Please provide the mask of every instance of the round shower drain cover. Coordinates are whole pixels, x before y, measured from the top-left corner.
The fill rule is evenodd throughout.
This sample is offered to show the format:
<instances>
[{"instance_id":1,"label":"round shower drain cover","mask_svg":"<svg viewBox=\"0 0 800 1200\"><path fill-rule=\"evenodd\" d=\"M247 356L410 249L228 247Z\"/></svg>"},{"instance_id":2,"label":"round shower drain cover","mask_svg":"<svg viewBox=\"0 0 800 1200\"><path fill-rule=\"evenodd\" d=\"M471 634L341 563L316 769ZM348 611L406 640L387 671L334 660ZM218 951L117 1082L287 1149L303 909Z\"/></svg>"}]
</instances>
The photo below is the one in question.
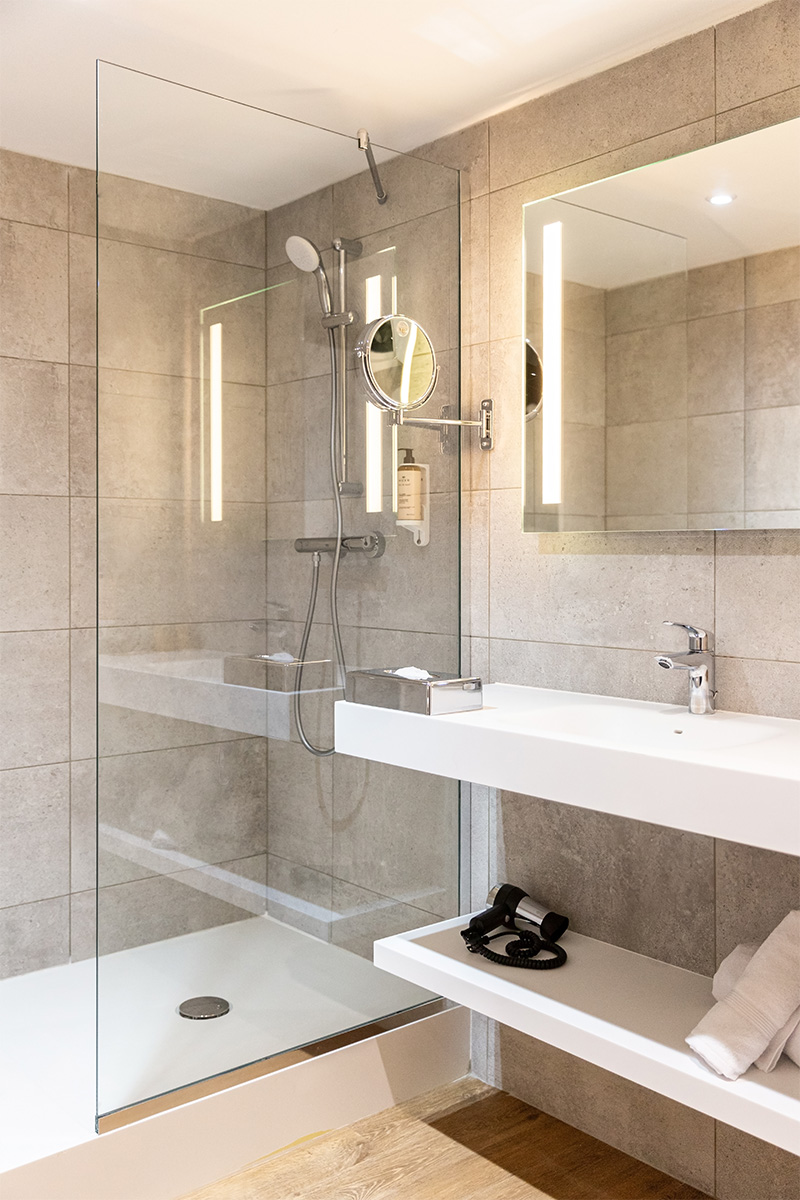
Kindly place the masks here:
<instances>
[{"instance_id":1,"label":"round shower drain cover","mask_svg":"<svg viewBox=\"0 0 800 1200\"><path fill-rule=\"evenodd\" d=\"M201 996L188 999L181 1003L178 1009L179 1016L189 1019L200 1020L214 1018L226 1015L230 1010L230 1003L223 998L212 996Z\"/></svg>"}]
</instances>

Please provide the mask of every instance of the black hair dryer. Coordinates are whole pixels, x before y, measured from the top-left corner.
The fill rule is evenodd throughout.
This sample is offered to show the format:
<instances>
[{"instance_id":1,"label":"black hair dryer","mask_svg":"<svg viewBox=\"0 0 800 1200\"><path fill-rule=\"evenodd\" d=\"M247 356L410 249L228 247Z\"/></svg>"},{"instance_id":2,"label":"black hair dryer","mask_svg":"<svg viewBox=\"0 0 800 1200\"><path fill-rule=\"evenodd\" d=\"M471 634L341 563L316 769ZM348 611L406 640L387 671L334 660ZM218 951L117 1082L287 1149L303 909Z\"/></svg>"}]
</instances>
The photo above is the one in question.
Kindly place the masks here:
<instances>
[{"instance_id":1,"label":"black hair dryer","mask_svg":"<svg viewBox=\"0 0 800 1200\"><path fill-rule=\"evenodd\" d=\"M507 883L493 887L487 897L488 909L470 919L468 931L471 935L485 937L501 925L513 931L530 924L544 942L556 943L569 926L569 918L550 911L532 898L520 888Z\"/></svg>"}]
</instances>

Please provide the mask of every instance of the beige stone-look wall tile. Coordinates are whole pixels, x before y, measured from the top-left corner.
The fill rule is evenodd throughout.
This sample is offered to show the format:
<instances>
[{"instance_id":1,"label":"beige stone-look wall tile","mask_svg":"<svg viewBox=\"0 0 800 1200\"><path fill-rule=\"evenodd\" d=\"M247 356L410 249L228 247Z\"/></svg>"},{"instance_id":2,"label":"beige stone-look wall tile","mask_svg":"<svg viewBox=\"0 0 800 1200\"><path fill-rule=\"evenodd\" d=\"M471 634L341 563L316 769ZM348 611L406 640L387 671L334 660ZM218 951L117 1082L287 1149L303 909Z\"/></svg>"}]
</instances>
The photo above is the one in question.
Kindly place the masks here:
<instances>
[{"instance_id":1,"label":"beige stone-look wall tile","mask_svg":"<svg viewBox=\"0 0 800 1200\"><path fill-rule=\"evenodd\" d=\"M461 333L463 346L471 346L489 341L489 244L490 240L489 225L490 201L488 195L484 194L462 205L461 209L462 231L462 247L461 270L462 279L461 298L462 304Z\"/></svg>"},{"instance_id":2,"label":"beige stone-look wall tile","mask_svg":"<svg viewBox=\"0 0 800 1200\"><path fill-rule=\"evenodd\" d=\"M494 1056L498 1066L493 1082L526 1102L711 1195L714 1194L714 1120L704 1115L564 1052L504 1026L496 1026Z\"/></svg>"},{"instance_id":3,"label":"beige stone-look wall tile","mask_svg":"<svg viewBox=\"0 0 800 1200\"><path fill-rule=\"evenodd\" d=\"M0 769L67 761L69 757L69 635L67 630L0 633L0 727L5 732L0 744Z\"/></svg>"},{"instance_id":4,"label":"beige stone-look wall tile","mask_svg":"<svg viewBox=\"0 0 800 1200\"><path fill-rule=\"evenodd\" d=\"M491 638L491 681L665 703L684 704L686 697L686 681L675 677L680 673L658 670L653 650L616 649L606 647L512 640Z\"/></svg>"},{"instance_id":5,"label":"beige stone-look wall tile","mask_svg":"<svg viewBox=\"0 0 800 1200\"><path fill-rule=\"evenodd\" d=\"M773 0L716 27L716 106L719 113L800 85L800 57L797 52L797 24L800 14L797 0Z\"/></svg>"},{"instance_id":6,"label":"beige stone-look wall tile","mask_svg":"<svg viewBox=\"0 0 800 1200\"><path fill-rule=\"evenodd\" d=\"M688 432L686 419L657 420L609 426L606 432L606 511L610 517L637 517L642 514L679 514L687 512L688 466Z\"/></svg>"},{"instance_id":7,"label":"beige stone-look wall tile","mask_svg":"<svg viewBox=\"0 0 800 1200\"><path fill-rule=\"evenodd\" d=\"M435 776L338 754L334 761L334 806L333 875L338 878L443 917L456 914L458 906L457 862L453 849L457 843L458 815L458 787Z\"/></svg>"},{"instance_id":8,"label":"beige stone-look wall tile","mask_svg":"<svg viewBox=\"0 0 800 1200\"><path fill-rule=\"evenodd\" d=\"M717 707L726 710L787 718L800 719L800 663L718 656L716 664Z\"/></svg>"},{"instance_id":9,"label":"beige stone-look wall tile","mask_svg":"<svg viewBox=\"0 0 800 1200\"><path fill-rule=\"evenodd\" d=\"M326 375L271 385L266 392L267 420L266 483L268 500L281 503L326 500L330 498L330 379Z\"/></svg>"},{"instance_id":10,"label":"beige stone-look wall tile","mask_svg":"<svg viewBox=\"0 0 800 1200\"><path fill-rule=\"evenodd\" d=\"M94 757L69 763L70 777L70 840L69 845L70 891L75 892L89 891L95 887L97 876L96 848L97 842L97 769Z\"/></svg>"},{"instance_id":11,"label":"beige stone-look wall tile","mask_svg":"<svg viewBox=\"0 0 800 1200\"><path fill-rule=\"evenodd\" d=\"M708 29L490 118L490 181L493 190L617 149L621 141L631 144L712 116L714 109L714 31ZM539 137L530 136L533 128L539 130ZM582 114L579 122L575 119L576 110Z\"/></svg>"},{"instance_id":12,"label":"beige stone-look wall tile","mask_svg":"<svg viewBox=\"0 0 800 1200\"><path fill-rule=\"evenodd\" d=\"M299 742L270 739L268 746L268 840L271 853L327 874L332 874L333 810L333 763L331 759L312 756Z\"/></svg>"},{"instance_id":13,"label":"beige stone-look wall tile","mask_svg":"<svg viewBox=\"0 0 800 1200\"><path fill-rule=\"evenodd\" d=\"M465 562L462 556L462 570L466 573L463 591L465 626L473 636L486 637L489 627L489 541L488 536L490 492L470 492L468 499L468 511L465 521L466 528L462 533L468 549Z\"/></svg>"},{"instance_id":14,"label":"beige stone-look wall tile","mask_svg":"<svg viewBox=\"0 0 800 1200\"><path fill-rule=\"evenodd\" d=\"M491 489L519 488L523 477L523 449L524 439L522 387L523 383L523 339L518 335L500 342L492 342L489 347L490 381L490 394L495 404L495 438L494 447L489 456Z\"/></svg>"},{"instance_id":15,"label":"beige stone-look wall tile","mask_svg":"<svg viewBox=\"0 0 800 1200\"><path fill-rule=\"evenodd\" d=\"M66 365L9 358L0 358L0 493L21 493L43 495L66 495L68 491L68 373Z\"/></svg>"},{"instance_id":16,"label":"beige stone-look wall tile","mask_svg":"<svg viewBox=\"0 0 800 1200\"><path fill-rule=\"evenodd\" d=\"M98 601L97 596L97 551L98 525L97 502L92 498L74 497L69 501L70 515L70 612L69 623L72 628L91 628L97 624Z\"/></svg>"},{"instance_id":17,"label":"beige stone-look wall tile","mask_svg":"<svg viewBox=\"0 0 800 1200\"><path fill-rule=\"evenodd\" d=\"M50 496L0 496L0 628L4 631L65 628L69 625L69 502L66 498Z\"/></svg>"},{"instance_id":18,"label":"beige stone-look wall tile","mask_svg":"<svg viewBox=\"0 0 800 1200\"><path fill-rule=\"evenodd\" d=\"M266 250L266 267L270 269L289 262L285 247L288 236L300 236L311 241L321 250L327 250L336 234L333 225L333 186L328 186L282 206L270 210L268 216Z\"/></svg>"},{"instance_id":19,"label":"beige stone-look wall tile","mask_svg":"<svg viewBox=\"0 0 800 1200\"><path fill-rule=\"evenodd\" d=\"M69 766L63 763L52 765L0 772L0 896L0 908L33 902L65 894L69 889Z\"/></svg>"},{"instance_id":20,"label":"beige stone-look wall tile","mask_svg":"<svg viewBox=\"0 0 800 1200\"><path fill-rule=\"evenodd\" d=\"M74 759L90 758L96 751L97 697L96 644L96 630L92 628L79 628L70 630L70 756Z\"/></svg>"},{"instance_id":21,"label":"beige stone-look wall tile","mask_svg":"<svg viewBox=\"0 0 800 1200\"><path fill-rule=\"evenodd\" d=\"M677 323L608 337L606 341L607 390L606 417L608 426L627 424L636 421L660 421L686 416L687 328L685 323Z\"/></svg>"},{"instance_id":22,"label":"beige stone-look wall tile","mask_svg":"<svg viewBox=\"0 0 800 1200\"><path fill-rule=\"evenodd\" d=\"M100 297L98 289L97 244L94 236L82 235L70 233L69 238L69 360L71 365L95 366L97 359L97 326ZM103 313L109 296L103 292Z\"/></svg>"},{"instance_id":23,"label":"beige stone-look wall tile","mask_svg":"<svg viewBox=\"0 0 800 1200\"><path fill-rule=\"evenodd\" d=\"M331 927L331 942L364 958L372 960L375 940L429 924L436 920L436 916L425 911L334 878L333 882L332 903L334 917Z\"/></svg>"},{"instance_id":24,"label":"beige stone-look wall tile","mask_svg":"<svg viewBox=\"0 0 800 1200\"><path fill-rule=\"evenodd\" d=\"M752 942L761 943L790 911L800 906L800 861L797 857L730 842L718 840L716 846L715 882L716 892L716 950L717 966L738 944Z\"/></svg>"},{"instance_id":25,"label":"beige stone-look wall tile","mask_svg":"<svg viewBox=\"0 0 800 1200\"><path fill-rule=\"evenodd\" d=\"M745 472L746 506L753 516L760 511L780 510L795 511L800 507L800 404L785 408L772 408L751 411L745 414Z\"/></svg>"},{"instance_id":26,"label":"beige stone-look wall tile","mask_svg":"<svg viewBox=\"0 0 800 1200\"><path fill-rule=\"evenodd\" d=\"M519 510L519 492L509 490L493 494L491 504L490 637L636 648L661 648L661 619L686 620L713 627L713 536L706 534L675 534L654 539L651 535L603 534L523 535L516 514Z\"/></svg>"},{"instance_id":27,"label":"beige stone-look wall tile","mask_svg":"<svg viewBox=\"0 0 800 1200\"><path fill-rule=\"evenodd\" d=\"M97 439L96 435L97 379L95 367L75 365L69 367L69 491L72 496L91 497L97 494Z\"/></svg>"},{"instance_id":28,"label":"beige stone-look wall tile","mask_svg":"<svg viewBox=\"0 0 800 1200\"><path fill-rule=\"evenodd\" d=\"M687 279L685 274L673 274L610 290L606 294L606 332L610 335L672 324L685 320L687 315Z\"/></svg>"},{"instance_id":29,"label":"beige stone-look wall tile","mask_svg":"<svg viewBox=\"0 0 800 1200\"><path fill-rule=\"evenodd\" d=\"M749 257L745 261L746 304L748 308L800 299L800 245Z\"/></svg>"},{"instance_id":30,"label":"beige stone-look wall tile","mask_svg":"<svg viewBox=\"0 0 800 1200\"><path fill-rule=\"evenodd\" d=\"M226 201L173 189L138 180L104 173L100 175L98 212L100 238L175 251L204 258L257 267L263 270L265 258L265 212Z\"/></svg>"},{"instance_id":31,"label":"beige stone-look wall tile","mask_svg":"<svg viewBox=\"0 0 800 1200\"><path fill-rule=\"evenodd\" d=\"M265 286L264 270L169 251L102 239L99 246L99 359L101 367L186 377L198 375L201 310L245 295L250 297L216 311L223 325L223 381L262 385L264 381L264 296L254 294ZM79 357L76 350L72 361L91 362L92 358ZM80 236L71 234L72 244Z\"/></svg>"},{"instance_id":32,"label":"beige stone-look wall tile","mask_svg":"<svg viewBox=\"0 0 800 1200\"><path fill-rule=\"evenodd\" d=\"M716 646L718 653L742 658L800 662L800 622L798 618L798 597L800 593L800 540L795 530L777 532L729 532L716 534Z\"/></svg>"},{"instance_id":33,"label":"beige stone-look wall tile","mask_svg":"<svg viewBox=\"0 0 800 1200\"><path fill-rule=\"evenodd\" d=\"M461 408L463 419L479 420L481 400L491 397L490 372L490 357L491 347L488 342L462 347L461 374ZM491 460L493 452L482 451L473 432L468 432L462 439L462 487L465 491L476 490L486 490L489 486ZM513 424L514 418L513 406L509 413Z\"/></svg>"},{"instance_id":34,"label":"beige stone-look wall tile","mask_svg":"<svg viewBox=\"0 0 800 1200\"><path fill-rule=\"evenodd\" d=\"M687 306L687 315L690 320L739 310L745 307L744 260L740 258L689 270L687 276L688 285Z\"/></svg>"},{"instance_id":35,"label":"beige stone-look wall tile","mask_svg":"<svg viewBox=\"0 0 800 1200\"><path fill-rule=\"evenodd\" d=\"M155 873L174 874L186 866L184 855L204 863L219 863L266 853L266 743L264 739L241 739L234 741L133 755L117 755L99 760L100 818L105 835L101 838L101 886Z\"/></svg>"},{"instance_id":36,"label":"beige stone-look wall tile","mask_svg":"<svg viewBox=\"0 0 800 1200\"><path fill-rule=\"evenodd\" d=\"M461 199L465 201L484 195L489 189L489 121L480 121L454 133L446 135L413 151L413 155L461 171Z\"/></svg>"},{"instance_id":37,"label":"beige stone-look wall tile","mask_svg":"<svg viewBox=\"0 0 800 1200\"><path fill-rule=\"evenodd\" d=\"M743 312L732 312L689 320L687 328L687 402L689 415L707 414L742 410L744 406L744 344L745 316Z\"/></svg>"},{"instance_id":38,"label":"beige stone-look wall tile","mask_svg":"<svg viewBox=\"0 0 800 1200\"><path fill-rule=\"evenodd\" d=\"M790 120L800 116L800 86L718 114L716 120L716 141L720 142L737 137Z\"/></svg>"},{"instance_id":39,"label":"beige stone-look wall tile","mask_svg":"<svg viewBox=\"0 0 800 1200\"><path fill-rule=\"evenodd\" d=\"M209 492L208 433L201 431L200 380L135 372L102 370L99 379L100 436L97 451L100 492L102 496L150 499L199 499L203 488ZM224 382L222 392L222 501L264 502L265 414L264 388L248 384Z\"/></svg>"},{"instance_id":40,"label":"beige stone-look wall tile","mask_svg":"<svg viewBox=\"0 0 800 1200\"><path fill-rule=\"evenodd\" d=\"M747 408L766 408L800 404L800 374L797 348L800 343L800 299L747 310L745 324L745 404Z\"/></svg>"},{"instance_id":41,"label":"beige stone-look wall tile","mask_svg":"<svg viewBox=\"0 0 800 1200\"><path fill-rule=\"evenodd\" d=\"M61 230L67 229L67 168L62 164L0 148L0 218Z\"/></svg>"},{"instance_id":42,"label":"beige stone-look wall tile","mask_svg":"<svg viewBox=\"0 0 800 1200\"><path fill-rule=\"evenodd\" d=\"M57 230L3 220L0 224L0 260L4 264L0 282L0 354L11 357L33 359L64 363L68 357L68 294L67 234Z\"/></svg>"},{"instance_id":43,"label":"beige stone-look wall tile","mask_svg":"<svg viewBox=\"0 0 800 1200\"><path fill-rule=\"evenodd\" d=\"M798 1200L800 1196L800 1173L797 1156L769 1143L760 1140L718 1121L716 1128L716 1196L721 1200Z\"/></svg>"},{"instance_id":44,"label":"beige stone-look wall tile","mask_svg":"<svg viewBox=\"0 0 800 1200\"><path fill-rule=\"evenodd\" d=\"M690 417L687 424L688 478L688 508L690 512L710 511L715 508L736 511L745 509L745 476L744 461L745 439L745 418L742 412L727 413Z\"/></svg>"},{"instance_id":45,"label":"beige stone-look wall tile","mask_svg":"<svg viewBox=\"0 0 800 1200\"><path fill-rule=\"evenodd\" d=\"M267 913L274 918L323 940L330 941L332 908L332 880L331 876L274 855L268 855L268 868Z\"/></svg>"},{"instance_id":46,"label":"beige stone-look wall tile","mask_svg":"<svg viewBox=\"0 0 800 1200\"><path fill-rule=\"evenodd\" d=\"M284 263L267 271L266 316L266 334L267 346L266 381L269 386L329 375L329 337L322 326L316 279L312 274L300 272L291 263ZM332 268L330 253L324 253L323 262L330 279Z\"/></svg>"},{"instance_id":47,"label":"beige stone-look wall tile","mask_svg":"<svg viewBox=\"0 0 800 1200\"><path fill-rule=\"evenodd\" d=\"M94 237L96 233L97 219L96 174L94 170L76 167L68 167L69 209L68 218L70 231Z\"/></svg>"},{"instance_id":48,"label":"beige stone-look wall tile","mask_svg":"<svg viewBox=\"0 0 800 1200\"><path fill-rule=\"evenodd\" d=\"M227 503L221 523L201 522L198 505L171 501L105 500L100 502L99 530L100 618L103 625L166 624L175 622L253 620L263 615L265 603L264 522L263 505Z\"/></svg>"},{"instance_id":49,"label":"beige stone-look wall tile","mask_svg":"<svg viewBox=\"0 0 800 1200\"><path fill-rule=\"evenodd\" d=\"M176 875L156 876L102 888L99 903L98 941L101 955L252 917L253 912L203 889L218 886L217 880L203 877L202 873L186 871ZM74 893L71 898L71 956L74 961L95 956L95 892ZM222 865L233 873L239 873L245 879L263 884L265 873L263 855L251 859Z\"/></svg>"},{"instance_id":50,"label":"beige stone-look wall tile","mask_svg":"<svg viewBox=\"0 0 800 1200\"><path fill-rule=\"evenodd\" d=\"M376 150L380 176L388 199L383 205L377 203L375 191L369 171L364 170L333 185L333 227L338 237L360 239L380 230L388 230L418 218L458 205L458 172L410 155L399 155L381 162L381 154Z\"/></svg>"},{"instance_id":51,"label":"beige stone-look wall tile","mask_svg":"<svg viewBox=\"0 0 800 1200\"><path fill-rule=\"evenodd\" d=\"M0 979L68 962L70 954L69 927L69 896L59 897L0 909Z\"/></svg>"},{"instance_id":52,"label":"beige stone-look wall tile","mask_svg":"<svg viewBox=\"0 0 800 1200\"><path fill-rule=\"evenodd\" d=\"M505 791L500 797L496 831L498 864L501 876L515 882L557 912L567 913L574 931L710 976L714 969L714 847L712 838Z\"/></svg>"}]
</instances>

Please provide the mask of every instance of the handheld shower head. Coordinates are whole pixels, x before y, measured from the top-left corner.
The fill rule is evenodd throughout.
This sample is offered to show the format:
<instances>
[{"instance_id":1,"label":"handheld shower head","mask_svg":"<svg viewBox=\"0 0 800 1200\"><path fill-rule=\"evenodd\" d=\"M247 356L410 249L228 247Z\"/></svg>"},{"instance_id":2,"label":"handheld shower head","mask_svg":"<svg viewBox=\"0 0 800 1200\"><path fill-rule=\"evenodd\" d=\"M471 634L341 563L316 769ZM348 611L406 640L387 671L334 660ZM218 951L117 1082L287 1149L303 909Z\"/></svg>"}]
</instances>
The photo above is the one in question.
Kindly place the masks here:
<instances>
[{"instance_id":1,"label":"handheld shower head","mask_svg":"<svg viewBox=\"0 0 800 1200\"><path fill-rule=\"evenodd\" d=\"M322 264L320 252L310 240L300 236L292 235L287 240L285 246L287 255L295 267L304 272L314 274L317 280L320 302L325 316L330 315L332 311L332 301L330 288L327 276Z\"/></svg>"},{"instance_id":2,"label":"handheld shower head","mask_svg":"<svg viewBox=\"0 0 800 1200\"><path fill-rule=\"evenodd\" d=\"M286 253L293 264L299 269L305 272L314 272L320 267L321 263L320 253L316 246L309 240L300 236L292 235L287 240L285 245Z\"/></svg>"}]
</instances>

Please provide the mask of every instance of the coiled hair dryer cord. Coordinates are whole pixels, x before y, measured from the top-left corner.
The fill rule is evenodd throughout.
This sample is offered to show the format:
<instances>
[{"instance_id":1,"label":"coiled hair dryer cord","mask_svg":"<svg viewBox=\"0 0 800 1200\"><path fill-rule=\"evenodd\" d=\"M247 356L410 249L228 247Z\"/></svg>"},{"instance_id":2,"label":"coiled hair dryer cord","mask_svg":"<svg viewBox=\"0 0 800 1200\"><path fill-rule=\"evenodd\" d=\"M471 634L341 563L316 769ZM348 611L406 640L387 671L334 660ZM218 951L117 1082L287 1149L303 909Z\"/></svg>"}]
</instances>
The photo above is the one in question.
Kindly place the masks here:
<instances>
[{"instance_id":1,"label":"coiled hair dryer cord","mask_svg":"<svg viewBox=\"0 0 800 1200\"><path fill-rule=\"evenodd\" d=\"M468 928L460 931L469 951L483 956L489 961L499 965L539 970L555 969L562 966L567 960L566 950L556 944L569 925L568 918L547 910L544 906L533 900L521 889L507 883L491 889L487 901L491 907L471 918ZM504 954L488 949L490 941L516 933L516 939L507 943ZM552 957L538 959L541 950L547 951ZM518 922L523 922L530 928L520 928ZM498 933L491 933L500 926L504 927Z\"/></svg>"}]
</instances>

